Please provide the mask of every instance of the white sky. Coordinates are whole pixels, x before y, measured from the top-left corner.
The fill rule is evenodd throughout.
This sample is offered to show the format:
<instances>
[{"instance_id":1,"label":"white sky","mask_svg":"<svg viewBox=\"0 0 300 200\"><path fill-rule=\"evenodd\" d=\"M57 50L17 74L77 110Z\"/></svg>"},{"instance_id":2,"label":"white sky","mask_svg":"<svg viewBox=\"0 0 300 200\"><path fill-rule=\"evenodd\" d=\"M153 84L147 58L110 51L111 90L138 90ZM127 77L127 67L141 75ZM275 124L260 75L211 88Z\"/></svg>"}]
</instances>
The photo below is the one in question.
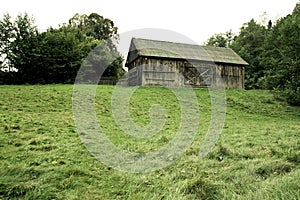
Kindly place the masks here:
<instances>
[{"instance_id":1,"label":"white sky","mask_svg":"<svg viewBox=\"0 0 300 200\"><path fill-rule=\"evenodd\" d=\"M241 26L253 18L258 21L263 13L266 12L268 19L275 20L286 15L291 13L298 0L197 0L172 0L153 0L149 1L135 0L54 0L0 0L0 13L2 18L4 12L7 12L14 17L19 13L27 12L31 16L35 18L36 24L42 32L51 26L56 27L62 23L66 23L75 13L88 14L95 12L103 16L112 20L119 29L119 34L136 29L147 28L162 28L177 32L184 35L199 44L203 44L209 37L217 33L225 32L231 29L235 32L238 32Z\"/></svg>"}]
</instances>

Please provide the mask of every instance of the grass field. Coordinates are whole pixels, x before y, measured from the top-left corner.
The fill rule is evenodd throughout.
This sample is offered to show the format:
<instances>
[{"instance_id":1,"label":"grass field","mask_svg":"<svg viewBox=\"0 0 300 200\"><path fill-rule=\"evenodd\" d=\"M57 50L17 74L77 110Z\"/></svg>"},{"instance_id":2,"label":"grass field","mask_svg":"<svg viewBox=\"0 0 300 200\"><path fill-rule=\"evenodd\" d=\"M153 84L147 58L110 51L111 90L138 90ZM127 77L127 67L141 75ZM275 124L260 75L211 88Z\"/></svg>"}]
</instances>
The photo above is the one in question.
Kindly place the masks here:
<instances>
[{"instance_id":1,"label":"grass field","mask_svg":"<svg viewBox=\"0 0 300 200\"><path fill-rule=\"evenodd\" d=\"M150 173L140 173L135 174L118 171L103 164L95 159L88 151L82 143L74 125L72 110L73 85L51 85L37 86L0 86L0 199L300 199L300 108L289 106L282 102L277 102L268 91L226 90L227 106L226 121L220 138L214 149L203 159L198 157L199 149L209 126L210 118L210 99L208 91L204 89L195 89L200 107L200 127L193 143L182 156L171 165L163 169ZM130 112L133 119L137 124L144 125L150 122L148 111L151 105L159 103L164 106L168 116L164 127L157 135L146 139L137 139L123 133L121 129L117 126L112 115L110 102L113 86L100 86L97 90L96 104L97 116L103 130L114 144L126 150L134 152L146 152L155 150L165 145L174 137L179 125L180 117L180 107L175 97L167 88L142 87L135 92L130 101Z\"/></svg>"}]
</instances>

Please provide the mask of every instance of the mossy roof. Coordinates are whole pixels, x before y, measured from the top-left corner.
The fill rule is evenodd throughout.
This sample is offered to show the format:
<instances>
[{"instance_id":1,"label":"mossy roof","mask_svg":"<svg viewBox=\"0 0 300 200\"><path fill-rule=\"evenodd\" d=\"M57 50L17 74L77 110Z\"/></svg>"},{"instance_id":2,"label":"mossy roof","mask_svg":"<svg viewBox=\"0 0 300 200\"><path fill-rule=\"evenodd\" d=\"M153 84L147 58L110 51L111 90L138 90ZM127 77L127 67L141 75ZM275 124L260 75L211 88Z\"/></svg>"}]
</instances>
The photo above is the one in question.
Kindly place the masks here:
<instances>
[{"instance_id":1,"label":"mossy roof","mask_svg":"<svg viewBox=\"0 0 300 200\"><path fill-rule=\"evenodd\" d=\"M177 59L194 60L203 61L209 61L219 63L227 63L241 65L248 65L248 63L242 59L239 55L229 48L216 47L208 46L204 46L191 44L170 42L145 39L137 38L132 38L130 52L135 52L133 56L128 56L127 63L130 63L139 56L152 57L168 58Z\"/></svg>"}]
</instances>

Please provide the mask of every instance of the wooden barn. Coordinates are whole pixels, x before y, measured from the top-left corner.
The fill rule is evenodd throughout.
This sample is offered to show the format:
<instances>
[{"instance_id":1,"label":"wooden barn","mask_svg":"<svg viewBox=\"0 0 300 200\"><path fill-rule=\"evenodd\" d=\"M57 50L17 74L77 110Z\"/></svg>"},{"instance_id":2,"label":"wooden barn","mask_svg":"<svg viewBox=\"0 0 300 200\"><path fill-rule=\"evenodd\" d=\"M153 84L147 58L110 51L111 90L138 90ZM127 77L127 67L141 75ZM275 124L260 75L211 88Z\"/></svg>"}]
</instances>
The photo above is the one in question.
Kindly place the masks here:
<instances>
[{"instance_id":1,"label":"wooden barn","mask_svg":"<svg viewBox=\"0 0 300 200\"><path fill-rule=\"evenodd\" d=\"M223 82L225 88L244 88L244 77L245 73L244 67L248 64L230 48L211 47L189 44L152 40L135 38L132 38L129 51L125 65L128 69L127 84L131 86L140 85L157 85L175 87L183 87L189 85L195 87L221 87Z\"/></svg>"}]
</instances>

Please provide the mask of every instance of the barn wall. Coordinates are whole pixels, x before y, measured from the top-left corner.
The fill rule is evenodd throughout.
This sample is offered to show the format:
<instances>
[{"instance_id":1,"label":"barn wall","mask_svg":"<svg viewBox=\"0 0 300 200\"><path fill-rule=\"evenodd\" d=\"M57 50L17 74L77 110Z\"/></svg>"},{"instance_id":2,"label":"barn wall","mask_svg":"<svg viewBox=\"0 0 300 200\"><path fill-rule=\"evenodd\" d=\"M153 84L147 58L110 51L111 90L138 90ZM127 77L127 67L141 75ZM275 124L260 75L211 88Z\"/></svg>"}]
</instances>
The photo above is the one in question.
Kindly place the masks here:
<instances>
[{"instance_id":1,"label":"barn wall","mask_svg":"<svg viewBox=\"0 0 300 200\"><path fill-rule=\"evenodd\" d=\"M223 83L225 88L237 88L241 89L244 88L244 67L239 66L235 65L217 64L210 62L194 61L196 62L188 62L184 60L167 59L155 58L148 58L140 57L128 65L130 72L128 76L128 85L158 85L174 87L179 87L189 85L196 87L219 87L222 85L221 80ZM217 77L223 77L221 79Z\"/></svg>"},{"instance_id":2,"label":"barn wall","mask_svg":"<svg viewBox=\"0 0 300 200\"><path fill-rule=\"evenodd\" d=\"M225 88L230 89L236 88L239 89L243 89L244 87L244 67L235 65L231 65L221 64L220 63L219 72L222 77L224 84Z\"/></svg>"},{"instance_id":3,"label":"barn wall","mask_svg":"<svg viewBox=\"0 0 300 200\"><path fill-rule=\"evenodd\" d=\"M141 67L144 61L145 60L141 57L140 57L128 65L128 71L129 69L128 78L128 82L127 80L129 86L142 85L142 69Z\"/></svg>"},{"instance_id":4,"label":"barn wall","mask_svg":"<svg viewBox=\"0 0 300 200\"><path fill-rule=\"evenodd\" d=\"M178 71L177 62L174 60L166 60L151 58L146 58L140 57L137 59L128 66L129 72L128 85L160 85L165 86L176 87L180 86L181 81L179 81L178 75L179 75Z\"/></svg>"},{"instance_id":5,"label":"barn wall","mask_svg":"<svg viewBox=\"0 0 300 200\"><path fill-rule=\"evenodd\" d=\"M145 61L143 65L142 66L143 70L142 77L142 85L157 85L170 86L174 86L172 87L178 86L178 72L176 66L176 62L171 60L151 59L145 59Z\"/></svg>"}]
</instances>

